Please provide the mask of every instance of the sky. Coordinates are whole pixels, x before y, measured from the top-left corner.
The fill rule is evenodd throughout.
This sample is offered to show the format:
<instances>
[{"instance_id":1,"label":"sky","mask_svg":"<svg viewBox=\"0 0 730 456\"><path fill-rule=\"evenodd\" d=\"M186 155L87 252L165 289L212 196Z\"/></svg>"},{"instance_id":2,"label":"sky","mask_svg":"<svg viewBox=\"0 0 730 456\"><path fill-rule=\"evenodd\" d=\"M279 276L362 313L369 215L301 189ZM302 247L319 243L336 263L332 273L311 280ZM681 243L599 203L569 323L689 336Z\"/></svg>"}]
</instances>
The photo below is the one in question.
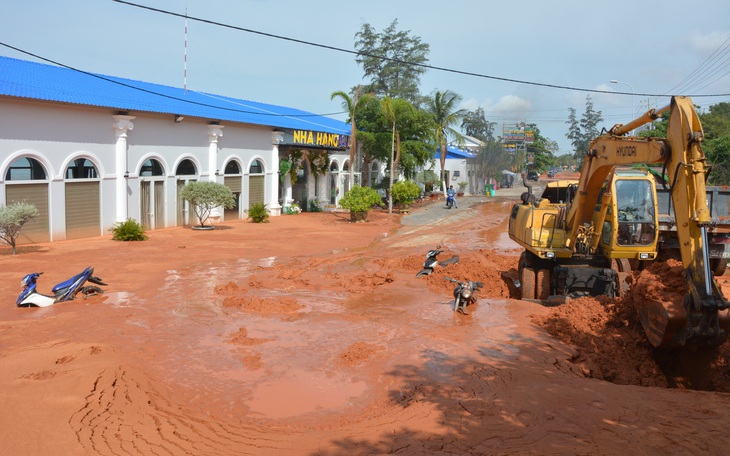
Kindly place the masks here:
<instances>
[{"instance_id":1,"label":"sky","mask_svg":"<svg viewBox=\"0 0 730 456\"><path fill-rule=\"evenodd\" d=\"M184 19L108 0L0 0L0 55L45 63L44 59L82 70L296 108L346 121L339 99L331 100L330 95L367 82L353 54L297 42L290 39L355 51L355 35L367 22L379 33L397 19L397 29L418 37L430 46L428 65L479 75L475 76L430 69L421 78L421 94L447 90L460 94L464 110L484 109L487 120L497 123L497 133L518 122L535 123L543 136L558 143L560 155L574 152L566 136L569 108L574 108L579 118L585 110L587 95L603 116L602 128L629 121L647 110L668 105L671 95L688 95L704 110L719 102L730 102L730 3L726 0L665 1L617 0L610 2L524 0L520 2L497 2L485 0L316 1L286 0L129 0L137 4L289 39L287 40L188 19L186 35Z\"/></svg>"}]
</instances>

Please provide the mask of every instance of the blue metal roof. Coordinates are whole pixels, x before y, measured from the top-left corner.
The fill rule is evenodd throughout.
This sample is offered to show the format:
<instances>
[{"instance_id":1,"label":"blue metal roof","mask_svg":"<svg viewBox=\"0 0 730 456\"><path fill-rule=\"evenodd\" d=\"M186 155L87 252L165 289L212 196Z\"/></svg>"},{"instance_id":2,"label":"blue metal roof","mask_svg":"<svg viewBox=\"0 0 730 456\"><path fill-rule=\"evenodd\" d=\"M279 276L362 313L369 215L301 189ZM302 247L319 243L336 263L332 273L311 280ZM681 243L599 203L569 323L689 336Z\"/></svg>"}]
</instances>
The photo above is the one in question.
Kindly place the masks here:
<instances>
[{"instance_id":1,"label":"blue metal roof","mask_svg":"<svg viewBox=\"0 0 730 456\"><path fill-rule=\"evenodd\" d=\"M472 153L465 149L459 149L458 147L451 145L447 145L447 154L446 158L450 159L457 158L465 158L467 159L476 157L476 154ZM436 158L440 157L440 148L437 148L434 155Z\"/></svg>"},{"instance_id":2,"label":"blue metal roof","mask_svg":"<svg viewBox=\"0 0 730 456\"><path fill-rule=\"evenodd\" d=\"M268 126L284 129L307 130L349 135L350 129L347 123L297 109L233 98L134 80L78 71L72 69L0 56L0 96L13 97L109 108L126 111L140 111L180 115L222 121L226 121Z\"/></svg>"}]
</instances>

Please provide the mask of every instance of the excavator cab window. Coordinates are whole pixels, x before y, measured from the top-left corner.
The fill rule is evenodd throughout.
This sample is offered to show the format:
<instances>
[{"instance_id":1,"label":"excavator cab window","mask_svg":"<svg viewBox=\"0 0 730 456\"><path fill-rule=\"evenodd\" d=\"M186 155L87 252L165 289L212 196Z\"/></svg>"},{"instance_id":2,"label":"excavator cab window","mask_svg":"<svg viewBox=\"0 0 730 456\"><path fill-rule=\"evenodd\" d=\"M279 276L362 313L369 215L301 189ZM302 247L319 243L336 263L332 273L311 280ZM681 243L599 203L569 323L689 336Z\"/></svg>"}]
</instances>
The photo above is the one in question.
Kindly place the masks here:
<instances>
[{"instance_id":1,"label":"excavator cab window","mask_svg":"<svg viewBox=\"0 0 730 456\"><path fill-rule=\"evenodd\" d=\"M621 245L650 245L654 243L656 229L654 191L653 183L648 180L617 180L615 184L616 205L617 235L616 244Z\"/></svg>"}]
</instances>

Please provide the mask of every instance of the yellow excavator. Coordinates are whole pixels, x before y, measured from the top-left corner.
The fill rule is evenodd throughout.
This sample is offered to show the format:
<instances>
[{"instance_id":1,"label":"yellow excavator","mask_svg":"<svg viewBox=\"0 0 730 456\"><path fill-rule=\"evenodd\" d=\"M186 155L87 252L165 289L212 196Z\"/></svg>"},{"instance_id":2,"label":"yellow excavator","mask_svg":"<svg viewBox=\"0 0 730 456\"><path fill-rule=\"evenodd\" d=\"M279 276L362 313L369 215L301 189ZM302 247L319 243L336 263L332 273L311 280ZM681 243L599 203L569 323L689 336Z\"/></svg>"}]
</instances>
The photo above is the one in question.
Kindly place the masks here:
<instances>
[{"instance_id":1,"label":"yellow excavator","mask_svg":"<svg viewBox=\"0 0 730 456\"><path fill-rule=\"evenodd\" d=\"M522 299L534 299L560 302L561 297L589 295L623 296L631 292L630 278L632 264L645 264L656 259L659 225L654 177L646 170L631 168L637 164L661 164L668 178L682 263L685 270L686 294L681 302L666 303L659 300L634 297L633 301L648 339L655 347L715 346L723 343L730 328L729 303L723 296L714 278L709 257L708 230L711 220L706 197L705 183L709 169L702 147L703 129L690 97L673 97L669 106L650 111L625 125L619 124L593 139L584 159L579 181L548 186L539 199L532 192L532 187L526 183L527 191L512 209L509 221L509 237L525 248L518 262L518 272ZM669 120L666 138L643 138L627 135L633 130L656 119L669 109Z\"/></svg>"}]
</instances>

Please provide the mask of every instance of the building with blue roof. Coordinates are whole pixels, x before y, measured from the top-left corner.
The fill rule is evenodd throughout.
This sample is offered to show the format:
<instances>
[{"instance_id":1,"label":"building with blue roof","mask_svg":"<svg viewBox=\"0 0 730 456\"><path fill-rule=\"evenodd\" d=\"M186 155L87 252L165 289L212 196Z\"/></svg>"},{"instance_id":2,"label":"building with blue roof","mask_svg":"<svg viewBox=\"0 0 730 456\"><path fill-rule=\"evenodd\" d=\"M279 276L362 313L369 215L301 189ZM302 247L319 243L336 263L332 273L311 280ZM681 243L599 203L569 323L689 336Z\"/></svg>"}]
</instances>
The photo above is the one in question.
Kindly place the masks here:
<instances>
[{"instance_id":1,"label":"building with blue roof","mask_svg":"<svg viewBox=\"0 0 730 456\"><path fill-rule=\"evenodd\" d=\"M23 228L21 244L104 235L116 223L132 217L151 229L195 224L194 211L177 195L184 184L193 180L209 180L225 184L236 196L237 206L215 215L221 221L246 218L246 212L253 203L264 203L272 215L278 215L295 201L305 209L311 204L335 206L349 186L349 124L293 108L267 104L0 56L0 203L6 205L22 200L35 204L41 215ZM290 171L280 174L280 166Z\"/></svg>"}]
</instances>

